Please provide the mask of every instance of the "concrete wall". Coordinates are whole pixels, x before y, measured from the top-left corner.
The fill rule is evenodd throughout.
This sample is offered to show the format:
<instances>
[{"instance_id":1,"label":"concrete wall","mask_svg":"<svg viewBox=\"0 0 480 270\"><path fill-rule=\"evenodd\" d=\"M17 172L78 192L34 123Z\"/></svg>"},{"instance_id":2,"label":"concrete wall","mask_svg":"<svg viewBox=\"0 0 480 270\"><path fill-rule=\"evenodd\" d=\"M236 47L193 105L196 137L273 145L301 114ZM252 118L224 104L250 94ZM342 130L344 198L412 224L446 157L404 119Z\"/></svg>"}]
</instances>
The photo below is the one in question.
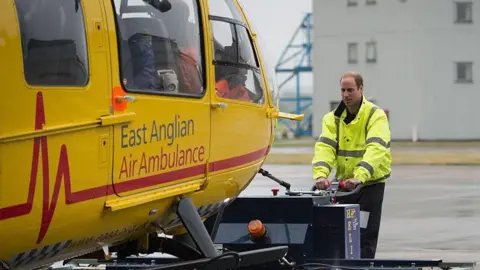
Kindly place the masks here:
<instances>
[{"instance_id":1,"label":"concrete wall","mask_svg":"<svg viewBox=\"0 0 480 270\"><path fill-rule=\"evenodd\" d=\"M476 107L480 102L480 89L478 85L480 70L480 22L476 16L480 11L480 3L473 4L473 24L465 24L455 23L456 11L454 2L450 0L377 0L376 5L366 5L364 0L357 0L358 6L347 6L347 0L313 0L314 37L313 41L314 115L313 133L315 137L320 134L322 116L330 110L330 101L340 101L339 78L344 71L353 70L361 72L364 76L365 96L373 98L380 107L389 109L392 134L392 139L412 139L412 126L417 126L419 139L480 139L480 120L475 120ZM456 64L457 60L473 62L473 83L456 83ZM347 45L350 41L358 43L358 64L348 63ZM370 41L376 41L376 63L366 63L366 44Z\"/></svg>"}]
</instances>

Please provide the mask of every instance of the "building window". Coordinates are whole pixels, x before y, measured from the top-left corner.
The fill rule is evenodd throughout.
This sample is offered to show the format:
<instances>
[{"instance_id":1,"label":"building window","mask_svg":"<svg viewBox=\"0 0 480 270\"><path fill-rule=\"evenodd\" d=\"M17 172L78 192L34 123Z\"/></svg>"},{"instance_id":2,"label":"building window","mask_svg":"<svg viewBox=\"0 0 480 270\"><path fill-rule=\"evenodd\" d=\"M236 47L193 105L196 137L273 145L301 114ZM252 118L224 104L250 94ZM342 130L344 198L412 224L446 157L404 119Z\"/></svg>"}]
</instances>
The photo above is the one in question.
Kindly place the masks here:
<instances>
[{"instance_id":1,"label":"building window","mask_svg":"<svg viewBox=\"0 0 480 270\"><path fill-rule=\"evenodd\" d=\"M23 52L24 74L27 84L38 86L85 86L89 79L89 67L86 35L82 5L72 1L15 0L19 22Z\"/></svg>"},{"instance_id":2,"label":"building window","mask_svg":"<svg viewBox=\"0 0 480 270\"><path fill-rule=\"evenodd\" d=\"M376 42L374 41L370 41L366 43L366 62L369 63L376 63L377 61L377 49Z\"/></svg>"},{"instance_id":3,"label":"building window","mask_svg":"<svg viewBox=\"0 0 480 270\"><path fill-rule=\"evenodd\" d=\"M347 6L357 6L358 2L357 4L357 0L347 0Z\"/></svg>"},{"instance_id":4,"label":"building window","mask_svg":"<svg viewBox=\"0 0 480 270\"><path fill-rule=\"evenodd\" d=\"M347 45L348 63L350 64L354 64L358 63L358 44L356 43L348 43Z\"/></svg>"},{"instance_id":5,"label":"building window","mask_svg":"<svg viewBox=\"0 0 480 270\"><path fill-rule=\"evenodd\" d=\"M366 5L374 5L378 2L376 0L366 0Z\"/></svg>"},{"instance_id":6,"label":"building window","mask_svg":"<svg viewBox=\"0 0 480 270\"><path fill-rule=\"evenodd\" d=\"M456 18L455 22L458 23L471 23L473 22L472 13L472 3L470 2L457 2L455 3L456 9Z\"/></svg>"},{"instance_id":7,"label":"building window","mask_svg":"<svg viewBox=\"0 0 480 270\"><path fill-rule=\"evenodd\" d=\"M456 83L473 83L473 62L457 62L456 65Z\"/></svg>"}]
</instances>

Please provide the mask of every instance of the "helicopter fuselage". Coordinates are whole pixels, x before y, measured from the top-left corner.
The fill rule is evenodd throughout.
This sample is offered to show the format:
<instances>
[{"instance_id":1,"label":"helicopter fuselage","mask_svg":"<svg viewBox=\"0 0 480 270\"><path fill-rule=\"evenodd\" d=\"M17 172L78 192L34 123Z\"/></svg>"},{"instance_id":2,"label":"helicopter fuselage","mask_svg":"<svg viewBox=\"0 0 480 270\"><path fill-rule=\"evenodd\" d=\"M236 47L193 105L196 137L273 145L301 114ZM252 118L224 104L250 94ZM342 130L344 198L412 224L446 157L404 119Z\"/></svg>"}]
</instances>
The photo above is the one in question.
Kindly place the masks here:
<instances>
[{"instance_id":1,"label":"helicopter fuselage","mask_svg":"<svg viewBox=\"0 0 480 270\"><path fill-rule=\"evenodd\" d=\"M0 2L0 55L3 61L0 71L5 77L0 109L0 260L10 268L34 268L117 245L155 231L176 234L185 233L172 205L182 197L190 197L204 219L233 200L246 188L262 165L273 141L276 118L283 117L274 105L272 85L255 38L238 1L196 0L171 1L169 7L142 1L115 0L71 1L6 0Z\"/></svg>"}]
</instances>

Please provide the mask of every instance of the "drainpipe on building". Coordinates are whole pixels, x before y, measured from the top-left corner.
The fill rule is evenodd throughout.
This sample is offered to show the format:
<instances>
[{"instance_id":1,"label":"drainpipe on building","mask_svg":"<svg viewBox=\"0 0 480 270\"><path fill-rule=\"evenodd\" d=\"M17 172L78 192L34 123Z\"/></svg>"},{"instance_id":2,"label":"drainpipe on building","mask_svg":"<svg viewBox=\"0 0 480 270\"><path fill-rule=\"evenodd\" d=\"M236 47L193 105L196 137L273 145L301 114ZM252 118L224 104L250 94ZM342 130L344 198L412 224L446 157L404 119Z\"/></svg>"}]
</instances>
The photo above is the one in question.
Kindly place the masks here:
<instances>
[{"instance_id":1,"label":"drainpipe on building","mask_svg":"<svg viewBox=\"0 0 480 270\"><path fill-rule=\"evenodd\" d=\"M413 125L412 128L412 142L417 142L418 140L418 132L417 125Z\"/></svg>"}]
</instances>

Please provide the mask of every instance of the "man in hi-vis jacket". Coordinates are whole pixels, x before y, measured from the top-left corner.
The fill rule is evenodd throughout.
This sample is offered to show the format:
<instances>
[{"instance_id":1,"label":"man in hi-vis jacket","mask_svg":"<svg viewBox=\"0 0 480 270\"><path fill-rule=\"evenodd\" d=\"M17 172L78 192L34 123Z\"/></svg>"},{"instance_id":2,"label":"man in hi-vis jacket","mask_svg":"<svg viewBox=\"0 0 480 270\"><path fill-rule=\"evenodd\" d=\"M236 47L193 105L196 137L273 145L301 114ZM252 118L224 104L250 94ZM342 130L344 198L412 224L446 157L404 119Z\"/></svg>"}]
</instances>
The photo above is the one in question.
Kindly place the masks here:
<instances>
[{"instance_id":1,"label":"man in hi-vis jacket","mask_svg":"<svg viewBox=\"0 0 480 270\"><path fill-rule=\"evenodd\" d=\"M334 167L336 172L335 177L345 181L346 190L353 190L359 183L364 186L357 195L347 201L339 201L339 203L350 203L359 204L360 208L361 238L361 258L374 258L375 256L380 225L385 183L391 174L390 131L388 119L384 111L366 99L363 94L363 78L358 72L345 72L340 80L342 101L336 109L328 113L323 117L322 130L321 134L315 145L314 156L312 161L314 178L318 189L326 189L329 185L327 178Z\"/></svg>"}]
</instances>

